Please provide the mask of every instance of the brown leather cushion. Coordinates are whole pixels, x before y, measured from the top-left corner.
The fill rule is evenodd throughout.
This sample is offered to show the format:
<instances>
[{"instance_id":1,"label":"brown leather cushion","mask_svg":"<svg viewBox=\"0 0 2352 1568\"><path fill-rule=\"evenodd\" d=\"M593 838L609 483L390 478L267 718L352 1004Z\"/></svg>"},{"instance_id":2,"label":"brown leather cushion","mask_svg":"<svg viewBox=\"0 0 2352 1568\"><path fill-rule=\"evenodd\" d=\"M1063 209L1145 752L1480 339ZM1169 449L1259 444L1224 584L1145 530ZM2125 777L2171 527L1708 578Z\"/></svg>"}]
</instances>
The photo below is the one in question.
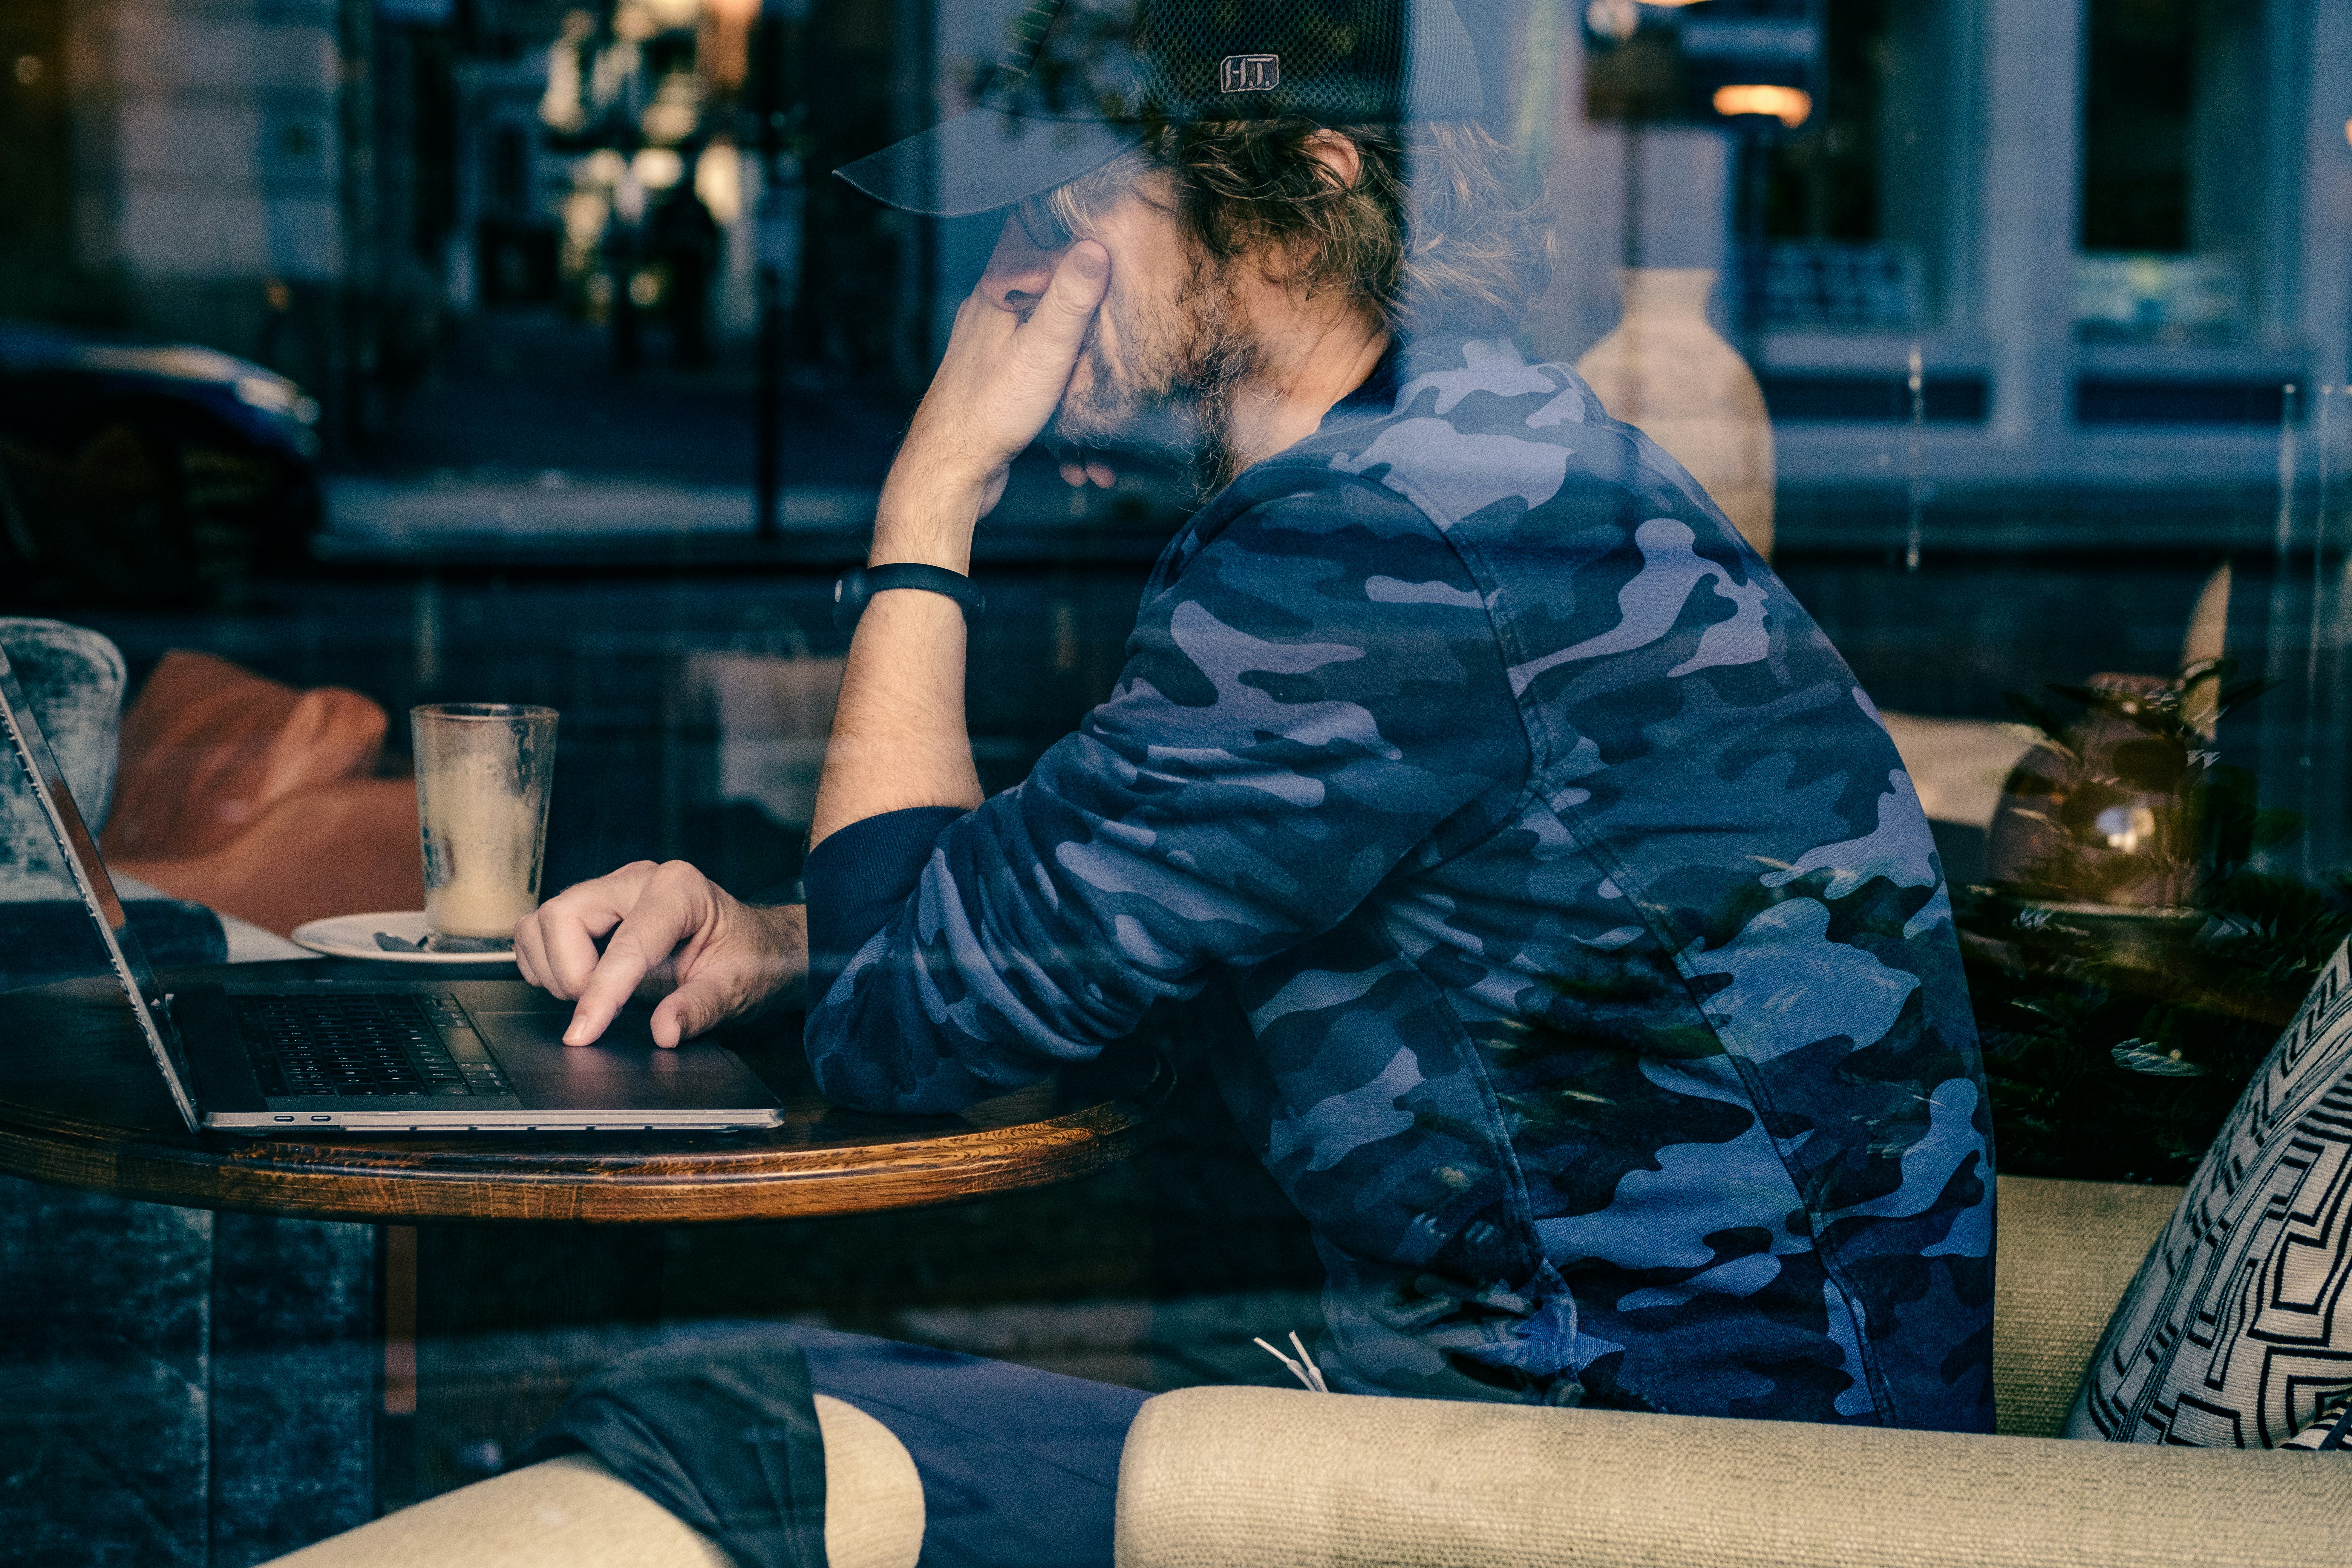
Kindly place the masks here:
<instances>
[{"instance_id":1,"label":"brown leather cushion","mask_svg":"<svg viewBox=\"0 0 2352 1568\"><path fill-rule=\"evenodd\" d=\"M239 838L272 804L302 789L370 775L381 755L387 722L383 708L358 692L331 687L301 691L208 654L173 649L150 676L122 721L116 804L101 845L110 858L180 859L205 854Z\"/></svg>"},{"instance_id":2,"label":"brown leather cushion","mask_svg":"<svg viewBox=\"0 0 2352 1568\"><path fill-rule=\"evenodd\" d=\"M301 791L276 802L236 840L202 857L171 860L124 860L117 868L182 899L194 900L284 935L304 921L338 914L422 909L424 895L415 786L409 780L355 779Z\"/></svg>"},{"instance_id":3,"label":"brown leather cushion","mask_svg":"<svg viewBox=\"0 0 2352 1568\"><path fill-rule=\"evenodd\" d=\"M328 915L422 907L422 877L413 783L373 778L388 725L383 709L362 693L334 687L301 691L207 654L173 649L147 680L123 720L114 810L100 843L111 865L168 891L284 934L305 921Z\"/></svg>"}]
</instances>

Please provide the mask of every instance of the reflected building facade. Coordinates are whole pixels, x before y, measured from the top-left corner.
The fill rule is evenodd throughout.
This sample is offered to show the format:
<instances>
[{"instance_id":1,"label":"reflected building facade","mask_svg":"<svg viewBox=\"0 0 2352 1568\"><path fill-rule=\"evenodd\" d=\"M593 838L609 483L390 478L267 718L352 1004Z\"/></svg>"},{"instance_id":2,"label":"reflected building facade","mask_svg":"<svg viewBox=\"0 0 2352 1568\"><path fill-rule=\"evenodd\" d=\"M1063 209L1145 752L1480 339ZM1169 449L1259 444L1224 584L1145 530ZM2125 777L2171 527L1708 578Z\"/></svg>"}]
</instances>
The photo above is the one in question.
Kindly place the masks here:
<instances>
[{"instance_id":1,"label":"reflected building facade","mask_svg":"<svg viewBox=\"0 0 2352 1568\"><path fill-rule=\"evenodd\" d=\"M1561 277L1532 335L1544 354L1573 361L1617 322L1621 265L1724 270L1717 319L1756 367L1779 431L1780 479L1801 490L1888 479L1887 426L1907 421L1906 357L1916 343L1926 374L1918 465L1932 484L2102 486L2256 481L2273 467L2281 385L2343 383L2352 312L2352 0L2090 0L2057 7L2019 0L1711 0L1678 6L1498 0L1465 9L1488 79L1489 128L1517 142L1558 215ZM544 0L18 0L0 25L0 232L19 311L142 325L257 354L330 391L358 392L427 353L440 315L550 294L566 247L581 246L584 192L609 211L626 182L586 175L551 112L565 48L583 35L677 28L700 55L698 121L678 146L755 142L757 128L709 115L753 73L752 23L766 15L793 93L789 168L812 170L963 108L975 66L1003 48L1010 4L574 4ZM818 177L770 192L768 231L800 283L795 352L915 385L994 235L982 219L916 226L856 207ZM1751 194L1739 130L1705 111L1644 121L1642 77L1661 58L1686 78L1793 59L1814 100L1804 123L1775 132ZM720 333L749 331L760 172L750 157L694 183L728 189L711 300ZM1750 279L1741 211L1753 201L1768 246Z\"/></svg>"},{"instance_id":2,"label":"reflected building facade","mask_svg":"<svg viewBox=\"0 0 2352 1568\"><path fill-rule=\"evenodd\" d=\"M1780 8L1814 33L1821 92L1811 121L1770 153L1762 321L1729 323L1757 365L1777 424L1782 481L1801 488L1864 483L1890 465L1885 426L1907 421L1906 356L1920 347L1926 392L1920 460L1930 482L2010 488L2256 483L2274 473L2282 386L2342 382L2352 297L2352 7L2329 0L2230 6L2196 0L2099 0L2061 7L2006 0L1839 1ZM1615 266L1720 266L1737 252L1734 133L1696 126L1631 126L1608 100L1607 39L1567 29L1549 131L1564 274L1539 330L1546 353L1572 355L1615 321ZM1675 12L1640 8L1667 25L1723 26L1721 0Z\"/></svg>"}]
</instances>

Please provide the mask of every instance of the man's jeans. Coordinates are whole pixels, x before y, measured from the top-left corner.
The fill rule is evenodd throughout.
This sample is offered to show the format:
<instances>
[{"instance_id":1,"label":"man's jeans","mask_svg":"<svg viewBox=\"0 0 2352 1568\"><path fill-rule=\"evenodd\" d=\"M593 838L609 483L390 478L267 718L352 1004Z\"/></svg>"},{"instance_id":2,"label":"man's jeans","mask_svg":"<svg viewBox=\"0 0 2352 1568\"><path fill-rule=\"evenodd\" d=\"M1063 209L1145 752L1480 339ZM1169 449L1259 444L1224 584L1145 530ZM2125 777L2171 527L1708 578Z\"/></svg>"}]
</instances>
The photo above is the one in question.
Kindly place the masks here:
<instances>
[{"instance_id":1,"label":"man's jeans","mask_svg":"<svg viewBox=\"0 0 2352 1568\"><path fill-rule=\"evenodd\" d=\"M1127 1430L1147 1395L1141 1392L930 1348L805 1327L735 1327L687 1332L600 1372L516 1461L520 1465L581 1448L718 1541L742 1568L796 1568L823 1562L821 1509L811 1521L806 1502L822 1496L822 1447L809 1399L819 1392L860 1408L887 1427L909 1451L921 1479L927 1516L922 1568L1110 1568L1118 1468ZM818 1468L813 1483L805 1469L812 1441ZM806 1381L793 1363L793 1350L805 1357Z\"/></svg>"}]
</instances>

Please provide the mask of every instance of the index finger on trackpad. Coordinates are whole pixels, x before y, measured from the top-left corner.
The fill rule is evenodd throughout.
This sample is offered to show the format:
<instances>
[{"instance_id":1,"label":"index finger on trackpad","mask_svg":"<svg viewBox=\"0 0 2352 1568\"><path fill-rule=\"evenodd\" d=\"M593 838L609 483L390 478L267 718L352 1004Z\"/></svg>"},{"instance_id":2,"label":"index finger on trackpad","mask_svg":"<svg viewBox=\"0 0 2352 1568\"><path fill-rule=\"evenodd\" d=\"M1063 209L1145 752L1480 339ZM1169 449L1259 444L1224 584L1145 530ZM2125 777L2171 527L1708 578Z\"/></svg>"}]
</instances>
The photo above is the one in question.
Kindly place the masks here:
<instances>
[{"instance_id":1,"label":"index finger on trackpad","mask_svg":"<svg viewBox=\"0 0 2352 1568\"><path fill-rule=\"evenodd\" d=\"M549 1047L572 1050L600 1048L652 1051L656 1050L650 1030L651 1008L633 1004L615 1015L597 1039L589 1047L565 1047L562 1037L572 1016L571 1008L559 1006L546 1009L475 1012L473 1017L494 1048L502 1050Z\"/></svg>"}]
</instances>

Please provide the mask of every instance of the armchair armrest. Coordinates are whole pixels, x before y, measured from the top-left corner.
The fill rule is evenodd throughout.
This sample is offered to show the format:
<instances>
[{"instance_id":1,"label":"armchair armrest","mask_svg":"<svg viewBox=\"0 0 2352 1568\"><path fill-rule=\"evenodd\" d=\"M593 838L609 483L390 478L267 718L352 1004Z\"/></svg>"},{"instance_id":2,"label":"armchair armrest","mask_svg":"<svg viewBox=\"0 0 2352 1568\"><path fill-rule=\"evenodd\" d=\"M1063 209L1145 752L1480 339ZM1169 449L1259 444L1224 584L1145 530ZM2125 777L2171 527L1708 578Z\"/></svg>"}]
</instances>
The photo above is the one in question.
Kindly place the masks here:
<instances>
[{"instance_id":1,"label":"armchair armrest","mask_svg":"<svg viewBox=\"0 0 2352 1568\"><path fill-rule=\"evenodd\" d=\"M2316 1543L2336 1539L2352 1503L2352 1467L2317 1455L2210 1450L1327 1394L1257 1388L1197 1388L1159 1395L1143 1405L1124 1448L1118 1500L1118 1560L1123 1568L1324 1568L1341 1563L1511 1568L1572 1563L1580 1568L1782 1568L1885 1564L1909 1568L2069 1568L2188 1563L2238 1568L2307 1568Z\"/></svg>"},{"instance_id":2,"label":"armchair armrest","mask_svg":"<svg viewBox=\"0 0 2352 1568\"><path fill-rule=\"evenodd\" d=\"M537 1463L433 1498L274 1560L263 1568L410 1568L428 1564L465 1564L468 1568L734 1568L733 1557L586 1453L574 1453ZM831 1568L914 1568L926 1523L922 1482L905 1447L876 1417L842 1401L819 1394L814 1402L824 1443L826 1490L824 1555Z\"/></svg>"},{"instance_id":3,"label":"armchair armrest","mask_svg":"<svg viewBox=\"0 0 2352 1568\"><path fill-rule=\"evenodd\" d=\"M2078 1384L2116 1306L2182 1198L2183 1188L2003 1175L2000 1179L1993 1376L2000 1433L2055 1437L2063 1433Z\"/></svg>"}]
</instances>

